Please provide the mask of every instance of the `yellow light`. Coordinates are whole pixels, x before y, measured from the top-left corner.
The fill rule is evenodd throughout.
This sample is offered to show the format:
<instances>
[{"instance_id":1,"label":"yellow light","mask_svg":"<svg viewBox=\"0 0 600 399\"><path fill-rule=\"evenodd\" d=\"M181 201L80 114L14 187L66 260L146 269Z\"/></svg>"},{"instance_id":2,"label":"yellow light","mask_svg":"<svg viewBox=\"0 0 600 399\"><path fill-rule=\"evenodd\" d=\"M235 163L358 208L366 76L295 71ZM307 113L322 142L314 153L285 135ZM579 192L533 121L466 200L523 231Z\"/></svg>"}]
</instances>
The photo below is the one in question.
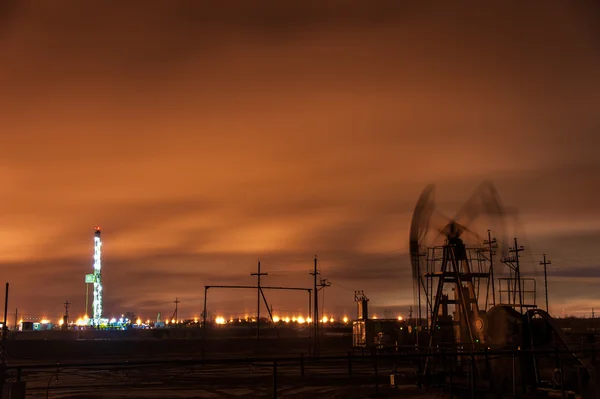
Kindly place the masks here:
<instances>
[{"instance_id":1,"label":"yellow light","mask_svg":"<svg viewBox=\"0 0 600 399\"><path fill-rule=\"evenodd\" d=\"M292 317L292 322L296 322L297 320L295 316Z\"/></svg>"},{"instance_id":2,"label":"yellow light","mask_svg":"<svg viewBox=\"0 0 600 399\"><path fill-rule=\"evenodd\" d=\"M221 324L225 324L226 321L225 320L223 317L220 316L215 319L215 323L221 325Z\"/></svg>"},{"instance_id":3,"label":"yellow light","mask_svg":"<svg viewBox=\"0 0 600 399\"><path fill-rule=\"evenodd\" d=\"M64 323L64 319L59 319L58 325L59 324L61 327Z\"/></svg>"},{"instance_id":4,"label":"yellow light","mask_svg":"<svg viewBox=\"0 0 600 399\"><path fill-rule=\"evenodd\" d=\"M323 322L321 323L326 323L328 322L328 318L325 316L324 316L321 321Z\"/></svg>"},{"instance_id":5,"label":"yellow light","mask_svg":"<svg viewBox=\"0 0 600 399\"><path fill-rule=\"evenodd\" d=\"M50 323L50 321L46 319L42 319L41 322L41 324L46 324Z\"/></svg>"},{"instance_id":6,"label":"yellow light","mask_svg":"<svg viewBox=\"0 0 600 399\"><path fill-rule=\"evenodd\" d=\"M403 320L403 317L402 316L398 316L398 320L401 321Z\"/></svg>"},{"instance_id":7,"label":"yellow light","mask_svg":"<svg viewBox=\"0 0 600 399\"><path fill-rule=\"evenodd\" d=\"M281 319L277 316L274 316L273 318L273 322L278 323L280 320Z\"/></svg>"},{"instance_id":8,"label":"yellow light","mask_svg":"<svg viewBox=\"0 0 600 399\"><path fill-rule=\"evenodd\" d=\"M152 323L151 322L149 318L146 322L148 324Z\"/></svg>"},{"instance_id":9,"label":"yellow light","mask_svg":"<svg viewBox=\"0 0 600 399\"><path fill-rule=\"evenodd\" d=\"M303 317L299 317L297 320L298 323L301 324L305 323L305 319Z\"/></svg>"},{"instance_id":10,"label":"yellow light","mask_svg":"<svg viewBox=\"0 0 600 399\"><path fill-rule=\"evenodd\" d=\"M194 323L198 323L198 318L194 318Z\"/></svg>"},{"instance_id":11,"label":"yellow light","mask_svg":"<svg viewBox=\"0 0 600 399\"><path fill-rule=\"evenodd\" d=\"M234 322L233 318L230 318L229 323L233 323Z\"/></svg>"},{"instance_id":12,"label":"yellow light","mask_svg":"<svg viewBox=\"0 0 600 399\"><path fill-rule=\"evenodd\" d=\"M171 323L176 323L175 319L173 319L172 318Z\"/></svg>"},{"instance_id":13,"label":"yellow light","mask_svg":"<svg viewBox=\"0 0 600 399\"><path fill-rule=\"evenodd\" d=\"M306 320L307 323L312 323L312 318L310 317L309 316Z\"/></svg>"},{"instance_id":14,"label":"yellow light","mask_svg":"<svg viewBox=\"0 0 600 399\"><path fill-rule=\"evenodd\" d=\"M141 318L140 320L139 317L136 321L136 323L139 327L142 323Z\"/></svg>"},{"instance_id":15,"label":"yellow light","mask_svg":"<svg viewBox=\"0 0 600 399\"><path fill-rule=\"evenodd\" d=\"M343 318L343 322L346 323L348 323L348 317L344 316Z\"/></svg>"},{"instance_id":16,"label":"yellow light","mask_svg":"<svg viewBox=\"0 0 600 399\"><path fill-rule=\"evenodd\" d=\"M375 315L374 314L373 319L377 319L377 316Z\"/></svg>"},{"instance_id":17,"label":"yellow light","mask_svg":"<svg viewBox=\"0 0 600 399\"><path fill-rule=\"evenodd\" d=\"M84 326L87 325L87 320L82 318L79 318L78 320L77 318L76 325L80 326Z\"/></svg>"},{"instance_id":18,"label":"yellow light","mask_svg":"<svg viewBox=\"0 0 600 399\"><path fill-rule=\"evenodd\" d=\"M334 318L332 316L329 320L329 322L333 323L334 322Z\"/></svg>"},{"instance_id":19,"label":"yellow light","mask_svg":"<svg viewBox=\"0 0 600 399\"><path fill-rule=\"evenodd\" d=\"M19 324L23 323L23 321L21 318L19 321Z\"/></svg>"},{"instance_id":20,"label":"yellow light","mask_svg":"<svg viewBox=\"0 0 600 399\"><path fill-rule=\"evenodd\" d=\"M284 319L285 323L289 323L290 321L289 317L287 317Z\"/></svg>"}]
</instances>

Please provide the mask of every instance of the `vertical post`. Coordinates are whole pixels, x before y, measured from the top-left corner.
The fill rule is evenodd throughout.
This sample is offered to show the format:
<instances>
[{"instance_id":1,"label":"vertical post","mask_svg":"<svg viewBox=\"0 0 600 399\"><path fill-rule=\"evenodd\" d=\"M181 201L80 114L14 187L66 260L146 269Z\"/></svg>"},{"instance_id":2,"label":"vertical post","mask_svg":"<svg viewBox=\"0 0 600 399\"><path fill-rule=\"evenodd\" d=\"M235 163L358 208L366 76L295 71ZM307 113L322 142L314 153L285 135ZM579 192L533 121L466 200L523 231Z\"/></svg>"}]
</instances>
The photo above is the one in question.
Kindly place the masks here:
<instances>
[{"instance_id":1,"label":"vertical post","mask_svg":"<svg viewBox=\"0 0 600 399\"><path fill-rule=\"evenodd\" d=\"M492 239L490 230L488 230L488 239L483 243L488 245L488 248L490 256L489 280L491 282L492 300L492 306L495 306L496 302L495 297L495 286L494 275L493 262L494 250L497 246L497 242L496 238Z\"/></svg>"},{"instance_id":2,"label":"vertical post","mask_svg":"<svg viewBox=\"0 0 600 399\"><path fill-rule=\"evenodd\" d=\"M516 397L516 354L514 350L513 349L512 358L512 391L513 397Z\"/></svg>"},{"instance_id":3,"label":"vertical post","mask_svg":"<svg viewBox=\"0 0 600 399\"><path fill-rule=\"evenodd\" d=\"M88 306L89 298L89 283L86 282L86 290L85 307L85 316L89 316L88 310L89 304Z\"/></svg>"},{"instance_id":4,"label":"vertical post","mask_svg":"<svg viewBox=\"0 0 600 399\"><path fill-rule=\"evenodd\" d=\"M277 399L277 362L275 361L273 361L273 398L276 399Z\"/></svg>"},{"instance_id":5,"label":"vertical post","mask_svg":"<svg viewBox=\"0 0 600 399\"><path fill-rule=\"evenodd\" d=\"M175 302L174 300L175 306L174 316L173 318L175 321L175 323L178 323L178 305L180 302L176 296Z\"/></svg>"},{"instance_id":6,"label":"vertical post","mask_svg":"<svg viewBox=\"0 0 600 399\"><path fill-rule=\"evenodd\" d=\"M352 375L352 351L349 351L348 354L348 376L351 377Z\"/></svg>"},{"instance_id":7,"label":"vertical post","mask_svg":"<svg viewBox=\"0 0 600 399\"><path fill-rule=\"evenodd\" d=\"M206 338L207 318L207 292L209 288L209 286L205 286L204 297L203 315L202 316L203 320L202 321L202 359L204 359L206 342Z\"/></svg>"},{"instance_id":8,"label":"vertical post","mask_svg":"<svg viewBox=\"0 0 600 399\"><path fill-rule=\"evenodd\" d=\"M547 275L547 265L549 265L552 263L546 259L546 254L543 254L543 261L539 262L540 265L543 265L544 269L544 275L545 295L546 311L549 312L548 294Z\"/></svg>"},{"instance_id":9,"label":"vertical post","mask_svg":"<svg viewBox=\"0 0 600 399\"><path fill-rule=\"evenodd\" d=\"M257 320L256 318L257 326L257 342L261 341L260 340L260 305L261 293L262 293L261 289L260 280L261 276L265 276L269 274L267 273L261 273L261 268L260 261L258 261L257 272L258 273L251 273L251 276L257 276Z\"/></svg>"},{"instance_id":10,"label":"vertical post","mask_svg":"<svg viewBox=\"0 0 600 399\"><path fill-rule=\"evenodd\" d=\"M319 323L318 300L318 294L317 281L317 277L319 273L317 267L317 257L315 254L314 261L314 270L310 273L314 278L314 293L313 291L314 296L313 311L314 316L313 320L314 326L314 349L315 347L314 353L316 357L318 355L319 343L319 336L318 338L319 330Z\"/></svg>"},{"instance_id":11,"label":"vertical post","mask_svg":"<svg viewBox=\"0 0 600 399\"><path fill-rule=\"evenodd\" d=\"M0 389L3 389L4 385L6 382L6 351L7 329L7 325L6 327L7 319L8 305L9 285L8 281L6 284L5 293L4 316L3 321L1 341L0 366Z\"/></svg>"},{"instance_id":12,"label":"vertical post","mask_svg":"<svg viewBox=\"0 0 600 399\"><path fill-rule=\"evenodd\" d=\"M471 373L470 371L471 377L471 399L475 399L476 395L476 370L475 357L473 353L473 351L470 356L471 364Z\"/></svg>"},{"instance_id":13,"label":"vertical post","mask_svg":"<svg viewBox=\"0 0 600 399\"><path fill-rule=\"evenodd\" d=\"M514 258L509 260L515 262L515 275L516 281L519 297L520 312L523 313L523 303L522 292L520 272L519 257L519 252L525 251L523 246L518 246L517 238L514 238L514 248L508 250L512 253L514 252L515 254Z\"/></svg>"},{"instance_id":14,"label":"vertical post","mask_svg":"<svg viewBox=\"0 0 600 399\"><path fill-rule=\"evenodd\" d=\"M18 331L18 308L16 308L15 315L15 331Z\"/></svg>"},{"instance_id":15,"label":"vertical post","mask_svg":"<svg viewBox=\"0 0 600 399\"><path fill-rule=\"evenodd\" d=\"M69 307L70 303L67 299L64 304L65 308L64 321L64 328L67 328L68 324L69 316Z\"/></svg>"},{"instance_id":16,"label":"vertical post","mask_svg":"<svg viewBox=\"0 0 600 399\"><path fill-rule=\"evenodd\" d=\"M374 367L375 385L375 396L378 397L379 395L378 373L377 353L374 349L373 354Z\"/></svg>"}]
</instances>

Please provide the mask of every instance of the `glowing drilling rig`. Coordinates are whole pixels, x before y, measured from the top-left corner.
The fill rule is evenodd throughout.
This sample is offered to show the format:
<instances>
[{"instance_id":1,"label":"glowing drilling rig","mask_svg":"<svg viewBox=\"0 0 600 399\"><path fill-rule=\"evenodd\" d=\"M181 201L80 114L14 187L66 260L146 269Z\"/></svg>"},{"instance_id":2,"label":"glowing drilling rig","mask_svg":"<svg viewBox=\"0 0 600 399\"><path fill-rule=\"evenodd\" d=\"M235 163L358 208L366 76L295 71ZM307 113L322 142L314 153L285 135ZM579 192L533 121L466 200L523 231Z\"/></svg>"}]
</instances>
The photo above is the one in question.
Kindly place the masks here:
<instances>
[{"instance_id":1,"label":"glowing drilling rig","mask_svg":"<svg viewBox=\"0 0 600 399\"><path fill-rule=\"evenodd\" d=\"M103 309L102 305L103 301L101 269L102 264L101 261L101 248L102 250L101 232L100 227L96 227L94 235L94 262L93 266L94 270L93 289L93 300L92 304L93 312L93 325L99 325Z\"/></svg>"}]
</instances>

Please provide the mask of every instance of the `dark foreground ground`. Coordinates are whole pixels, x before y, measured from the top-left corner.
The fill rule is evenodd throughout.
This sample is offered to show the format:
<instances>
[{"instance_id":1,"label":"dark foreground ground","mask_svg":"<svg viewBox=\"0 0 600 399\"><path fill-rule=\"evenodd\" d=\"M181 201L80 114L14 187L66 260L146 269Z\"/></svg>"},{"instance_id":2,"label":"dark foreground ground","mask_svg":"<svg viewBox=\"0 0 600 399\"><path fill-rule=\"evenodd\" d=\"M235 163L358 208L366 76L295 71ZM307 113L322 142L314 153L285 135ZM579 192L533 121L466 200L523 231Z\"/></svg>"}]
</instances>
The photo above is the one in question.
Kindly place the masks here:
<instances>
[{"instance_id":1,"label":"dark foreground ground","mask_svg":"<svg viewBox=\"0 0 600 399\"><path fill-rule=\"evenodd\" d=\"M438 390L416 389L417 369L413 361L373 356L370 352L351 351L352 339L347 331L327 331L320 340L319 356L315 356L311 338L305 330L263 331L259 342L252 331L227 331L215 329L203 335L201 330L179 330L122 332L116 331L67 331L34 332L12 335L7 343L7 360L11 382L18 380L26 383L27 397L36 398L255 398L273 397L282 398L306 398L431 397L441 394ZM395 369L397 373L400 387L390 387L390 375ZM583 338L576 337L573 342L588 346Z\"/></svg>"},{"instance_id":2,"label":"dark foreground ground","mask_svg":"<svg viewBox=\"0 0 600 399\"><path fill-rule=\"evenodd\" d=\"M330 331L320 339L319 357L314 356L311 339L305 331L262 332L260 341L250 332L228 334L215 329L204 336L197 331L136 332L132 334L121 332L37 332L15 335L7 343L8 364L12 381L19 379L26 383L27 397L36 398L260 398L269 397L288 398L350 398L423 396L425 392L406 388L402 390L390 387L390 374L395 366L404 373L405 380L410 381L414 373L409 364L394 364L390 361L374 361L369 353L351 352L351 336L343 332ZM286 360L278 360L274 369L273 358Z\"/></svg>"}]
</instances>

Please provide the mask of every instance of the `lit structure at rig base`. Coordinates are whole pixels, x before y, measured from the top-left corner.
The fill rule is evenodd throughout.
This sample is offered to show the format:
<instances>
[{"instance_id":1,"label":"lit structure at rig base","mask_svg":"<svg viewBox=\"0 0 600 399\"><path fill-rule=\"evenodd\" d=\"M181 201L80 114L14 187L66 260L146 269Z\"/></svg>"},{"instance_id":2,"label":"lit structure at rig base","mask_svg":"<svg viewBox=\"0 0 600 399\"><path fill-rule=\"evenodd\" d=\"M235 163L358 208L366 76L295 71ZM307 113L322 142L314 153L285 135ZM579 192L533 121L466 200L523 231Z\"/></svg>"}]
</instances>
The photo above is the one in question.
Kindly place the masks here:
<instances>
[{"instance_id":1,"label":"lit structure at rig base","mask_svg":"<svg viewBox=\"0 0 600 399\"><path fill-rule=\"evenodd\" d=\"M97 326L100 325L103 311L103 292L101 273L101 250L102 244L100 227L96 227L94 237L94 262L93 266L94 270L93 295L93 299L92 306L93 310L92 323Z\"/></svg>"}]
</instances>

